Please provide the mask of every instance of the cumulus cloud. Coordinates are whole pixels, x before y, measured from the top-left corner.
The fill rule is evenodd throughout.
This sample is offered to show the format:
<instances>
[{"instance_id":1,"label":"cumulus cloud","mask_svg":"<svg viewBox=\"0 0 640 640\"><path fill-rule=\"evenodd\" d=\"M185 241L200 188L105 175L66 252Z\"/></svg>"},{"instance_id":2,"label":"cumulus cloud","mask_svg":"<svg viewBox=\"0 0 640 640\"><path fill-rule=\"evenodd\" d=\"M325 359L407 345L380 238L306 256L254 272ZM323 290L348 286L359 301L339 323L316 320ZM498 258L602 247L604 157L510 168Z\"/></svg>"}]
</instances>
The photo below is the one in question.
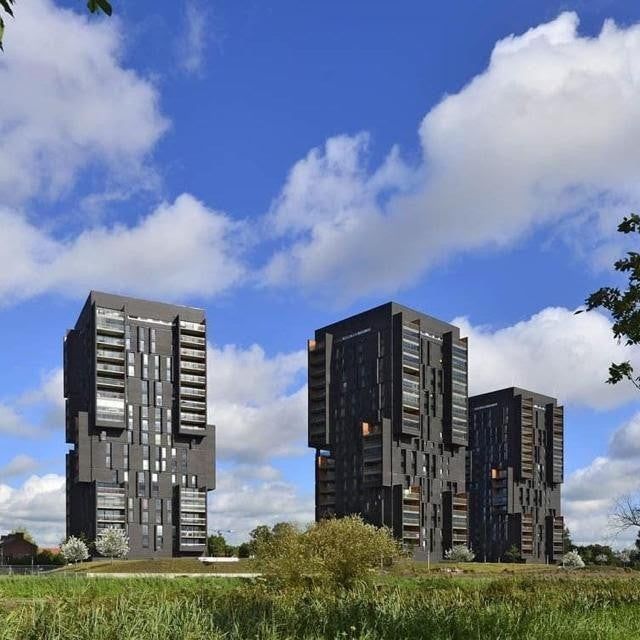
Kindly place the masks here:
<instances>
[{"instance_id":1,"label":"cumulus cloud","mask_svg":"<svg viewBox=\"0 0 640 640\"><path fill-rule=\"evenodd\" d=\"M636 413L631 419L616 430L612 436L607 454L595 458L591 464L572 473L566 480L563 490L563 509L567 523L572 533L572 538L575 543L604 543L622 546L631 544L638 532L629 530L619 535L613 526L610 517L616 500L624 495L640 493L640 413Z\"/></svg>"},{"instance_id":2,"label":"cumulus cloud","mask_svg":"<svg viewBox=\"0 0 640 640\"><path fill-rule=\"evenodd\" d=\"M298 487L283 480L279 471L273 467L265 466L259 467L257 473L253 473L251 466L239 466L219 473L216 491L210 494L209 503L209 524L211 531L222 530L227 538L237 543L248 539L249 532L259 524L273 525L278 522L295 522L304 525L314 520L315 516L313 494L301 493ZM234 533L227 534L228 529Z\"/></svg>"},{"instance_id":3,"label":"cumulus cloud","mask_svg":"<svg viewBox=\"0 0 640 640\"><path fill-rule=\"evenodd\" d=\"M605 384L610 362L640 359L640 347L618 344L612 337L610 321L602 314L596 311L576 315L569 309L550 307L514 325L499 329L472 325L468 318L456 318L451 322L461 328L462 335L468 336L470 345L469 368L470 391L471 395L512 386L518 386L538 391L558 398L562 402L598 409L609 409L637 399L637 390L630 384L621 383L616 385Z\"/></svg>"},{"instance_id":4,"label":"cumulus cloud","mask_svg":"<svg viewBox=\"0 0 640 640\"><path fill-rule=\"evenodd\" d=\"M65 535L65 477L54 473L41 476L35 475L31 476L20 486L15 488L5 484L0 484L0 531L8 531L20 526L28 529L33 535L37 543L41 546L56 546Z\"/></svg>"},{"instance_id":5,"label":"cumulus cloud","mask_svg":"<svg viewBox=\"0 0 640 640\"><path fill-rule=\"evenodd\" d=\"M5 266L0 273L0 303L6 303L50 291L66 295L85 295L89 289L124 290L127 294L173 299L194 295L211 295L221 292L242 278L244 269L239 255L242 249L242 226L221 213L209 209L191 195L183 194L172 203L164 203L132 225L95 226L65 240L60 240L14 212L0 208L0 250Z\"/></svg>"},{"instance_id":6,"label":"cumulus cloud","mask_svg":"<svg viewBox=\"0 0 640 640\"><path fill-rule=\"evenodd\" d=\"M447 96L426 115L419 128L422 159L409 165L394 148L379 168L369 169L368 135L341 136L328 140L324 148L314 149L294 166L269 215L269 228L289 243L272 257L263 272L264 281L273 285L294 283L317 292L330 281L332 296L339 281L343 299L397 289L414 281L424 270L451 255L483 247L506 247L537 226L573 221L567 241L573 242L590 230L589 242L600 242L608 257L617 219L638 196L637 169L640 157L640 25L622 28L607 20L597 38L579 36L577 14L564 12L555 20L496 43L487 68L456 94ZM394 252L393 263L380 258L379 248Z\"/></svg>"},{"instance_id":7,"label":"cumulus cloud","mask_svg":"<svg viewBox=\"0 0 640 640\"><path fill-rule=\"evenodd\" d=\"M6 464L0 467L0 479L6 479L27 474L34 471L39 467L40 463L30 456L23 454L18 454Z\"/></svg>"},{"instance_id":8,"label":"cumulus cloud","mask_svg":"<svg viewBox=\"0 0 640 640\"><path fill-rule=\"evenodd\" d=\"M230 459L243 462L265 460L276 456L297 455L303 453L306 447L307 394L306 385L302 378L306 370L306 351L300 351L268 357L260 345L254 345L244 350L231 344L220 348L208 347L208 380L210 419L217 425L217 455L221 460Z\"/></svg>"},{"instance_id":9,"label":"cumulus cloud","mask_svg":"<svg viewBox=\"0 0 640 640\"><path fill-rule=\"evenodd\" d=\"M6 204L15 204L36 194L54 195L71 186L78 172L87 165L107 165L112 176L131 183L139 182L144 172L145 158L168 125L158 106L158 93L153 85L132 70L124 68L120 60L123 44L117 20L91 20L88 15L57 7L51 0L31 0L15 8L17 17L6 34L4 55L0 57L0 85L2 89L2 108L0 115L0 201Z\"/></svg>"}]
</instances>

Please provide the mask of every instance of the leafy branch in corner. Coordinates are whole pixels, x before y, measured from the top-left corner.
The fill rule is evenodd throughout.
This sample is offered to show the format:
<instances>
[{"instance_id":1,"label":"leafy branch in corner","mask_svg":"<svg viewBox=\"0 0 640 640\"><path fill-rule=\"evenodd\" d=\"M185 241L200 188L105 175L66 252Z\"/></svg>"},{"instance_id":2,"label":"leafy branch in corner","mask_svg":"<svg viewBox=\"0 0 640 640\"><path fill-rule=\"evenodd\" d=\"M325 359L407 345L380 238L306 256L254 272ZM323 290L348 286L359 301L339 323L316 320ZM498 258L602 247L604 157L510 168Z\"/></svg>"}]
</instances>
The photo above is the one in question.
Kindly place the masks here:
<instances>
[{"instance_id":1,"label":"leafy branch in corner","mask_svg":"<svg viewBox=\"0 0 640 640\"><path fill-rule=\"evenodd\" d=\"M88 0L87 5L88 10L92 13L102 12L110 17L112 14L112 6L108 0ZM0 8L4 10L5 13L14 18L14 16L12 5L14 5L15 0L0 0ZM2 11L0 11L0 50L3 50L3 39L5 28L5 24Z\"/></svg>"},{"instance_id":2,"label":"leafy branch in corner","mask_svg":"<svg viewBox=\"0 0 640 640\"><path fill-rule=\"evenodd\" d=\"M633 251L629 251L624 258L617 260L614 264L615 270L621 273L628 274L628 288L623 291L615 287L603 287L591 294L585 301L587 311L599 308L607 309L613 318L612 333L619 343L623 343L628 346L640 344L640 253ZM634 373L634 368L629 361L617 363L612 363L609 368L609 376L607 383L616 384L626 379L632 382L640 390L640 377ZM632 213L629 217L625 217L618 227L618 231L625 234L636 233L640 234L640 215ZM575 313L582 313L581 309Z\"/></svg>"}]
</instances>

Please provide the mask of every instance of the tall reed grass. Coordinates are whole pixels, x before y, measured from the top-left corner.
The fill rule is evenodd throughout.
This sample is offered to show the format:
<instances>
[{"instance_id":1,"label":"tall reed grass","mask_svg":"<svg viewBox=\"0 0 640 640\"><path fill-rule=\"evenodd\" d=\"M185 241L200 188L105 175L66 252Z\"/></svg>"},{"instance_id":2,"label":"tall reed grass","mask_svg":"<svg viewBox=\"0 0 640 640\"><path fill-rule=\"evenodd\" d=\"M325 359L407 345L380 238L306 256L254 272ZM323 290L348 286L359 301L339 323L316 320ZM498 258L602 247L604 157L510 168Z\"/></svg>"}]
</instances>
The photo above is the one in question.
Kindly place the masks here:
<instances>
[{"instance_id":1,"label":"tall reed grass","mask_svg":"<svg viewBox=\"0 0 640 640\"><path fill-rule=\"evenodd\" d=\"M116 639L149 640L286 639L369 639L380 638L452 640L527 639L616 640L640 638L640 583L632 578L536 578L494 578L487 580L424 578L393 585L357 588L349 592L329 593L301 591L278 593L258 584L229 586L218 580L138 580L27 578L0 581L0 639L41 640L107 640Z\"/></svg>"}]
</instances>

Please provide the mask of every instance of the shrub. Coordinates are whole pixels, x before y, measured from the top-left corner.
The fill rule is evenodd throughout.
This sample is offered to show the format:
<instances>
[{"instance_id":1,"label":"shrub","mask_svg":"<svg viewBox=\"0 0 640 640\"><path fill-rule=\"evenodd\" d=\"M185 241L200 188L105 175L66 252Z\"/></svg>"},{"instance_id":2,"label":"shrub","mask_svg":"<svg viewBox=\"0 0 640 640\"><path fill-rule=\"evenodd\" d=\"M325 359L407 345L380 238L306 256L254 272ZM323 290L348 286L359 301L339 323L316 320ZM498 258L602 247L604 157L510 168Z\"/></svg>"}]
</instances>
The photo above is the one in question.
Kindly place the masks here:
<instances>
[{"instance_id":1,"label":"shrub","mask_svg":"<svg viewBox=\"0 0 640 640\"><path fill-rule=\"evenodd\" d=\"M571 568L582 568L586 565L577 551L568 551L562 558L562 562L563 566Z\"/></svg>"},{"instance_id":2,"label":"shrub","mask_svg":"<svg viewBox=\"0 0 640 640\"><path fill-rule=\"evenodd\" d=\"M241 558L249 558L251 555L251 547L249 543L246 542L242 543L238 546L238 557Z\"/></svg>"},{"instance_id":3,"label":"shrub","mask_svg":"<svg viewBox=\"0 0 640 640\"><path fill-rule=\"evenodd\" d=\"M95 542L96 551L101 555L111 559L116 558L123 558L129 553L129 540L125 530L118 528L103 529L99 534Z\"/></svg>"},{"instance_id":4,"label":"shrub","mask_svg":"<svg viewBox=\"0 0 640 640\"><path fill-rule=\"evenodd\" d=\"M594 559L596 563L601 564L607 564L609 560L608 556L605 554L598 554Z\"/></svg>"},{"instance_id":5,"label":"shrub","mask_svg":"<svg viewBox=\"0 0 640 640\"><path fill-rule=\"evenodd\" d=\"M449 561L456 562L471 562L475 557L475 553L470 549L464 545L454 545L453 547L445 552L445 559Z\"/></svg>"},{"instance_id":6,"label":"shrub","mask_svg":"<svg viewBox=\"0 0 640 640\"><path fill-rule=\"evenodd\" d=\"M321 586L332 589L349 589L362 582L369 582L374 568L385 562L391 563L401 555L401 547L387 528L381 529L366 523L358 516L323 520L308 527L304 532L293 525L281 525L269 535L260 536L256 542L256 556L262 572L269 582L279 587Z\"/></svg>"},{"instance_id":7,"label":"shrub","mask_svg":"<svg viewBox=\"0 0 640 640\"><path fill-rule=\"evenodd\" d=\"M75 563L83 561L89 558L89 554L87 546L83 541L71 535L61 546L61 553L68 562Z\"/></svg>"}]
</instances>

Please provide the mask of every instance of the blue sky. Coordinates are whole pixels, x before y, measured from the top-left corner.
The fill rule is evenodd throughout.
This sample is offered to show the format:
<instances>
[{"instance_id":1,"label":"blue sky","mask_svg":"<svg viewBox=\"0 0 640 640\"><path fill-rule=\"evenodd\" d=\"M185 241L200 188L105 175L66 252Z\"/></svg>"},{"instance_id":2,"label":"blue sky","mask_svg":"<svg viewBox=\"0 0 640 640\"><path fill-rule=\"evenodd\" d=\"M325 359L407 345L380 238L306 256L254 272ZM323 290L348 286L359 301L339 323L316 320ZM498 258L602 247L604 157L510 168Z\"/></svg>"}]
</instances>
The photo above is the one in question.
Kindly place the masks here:
<instances>
[{"instance_id":1,"label":"blue sky","mask_svg":"<svg viewBox=\"0 0 640 640\"><path fill-rule=\"evenodd\" d=\"M211 409L219 434L219 487L211 501L212 527L234 530L237 540L258 522L312 517L312 454L305 449L305 341L317 326L391 299L461 325L470 338L472 391L517 384L557 396L566 405L566 515L577 540L611 540L606 520L612 497L636 490L640 468L640 418L634 389L603 385L609 361L637 357L639 351L614 344L605 315L572 315L590 291L615 279L609 265L627 246L614 231L620 217L636 208L640 141L640 8L629 2L298 3L230 2L114 3L116 18L86 17L81 3L37 0L16 8L16 21L9 24L0 65L0 258L0 308L3 367L0 420L0 529L25 524L47 543L62 536L64 452L60 374L62 340L91 288L203 306L209 317Z\"/></svg>"}]
</instances>

